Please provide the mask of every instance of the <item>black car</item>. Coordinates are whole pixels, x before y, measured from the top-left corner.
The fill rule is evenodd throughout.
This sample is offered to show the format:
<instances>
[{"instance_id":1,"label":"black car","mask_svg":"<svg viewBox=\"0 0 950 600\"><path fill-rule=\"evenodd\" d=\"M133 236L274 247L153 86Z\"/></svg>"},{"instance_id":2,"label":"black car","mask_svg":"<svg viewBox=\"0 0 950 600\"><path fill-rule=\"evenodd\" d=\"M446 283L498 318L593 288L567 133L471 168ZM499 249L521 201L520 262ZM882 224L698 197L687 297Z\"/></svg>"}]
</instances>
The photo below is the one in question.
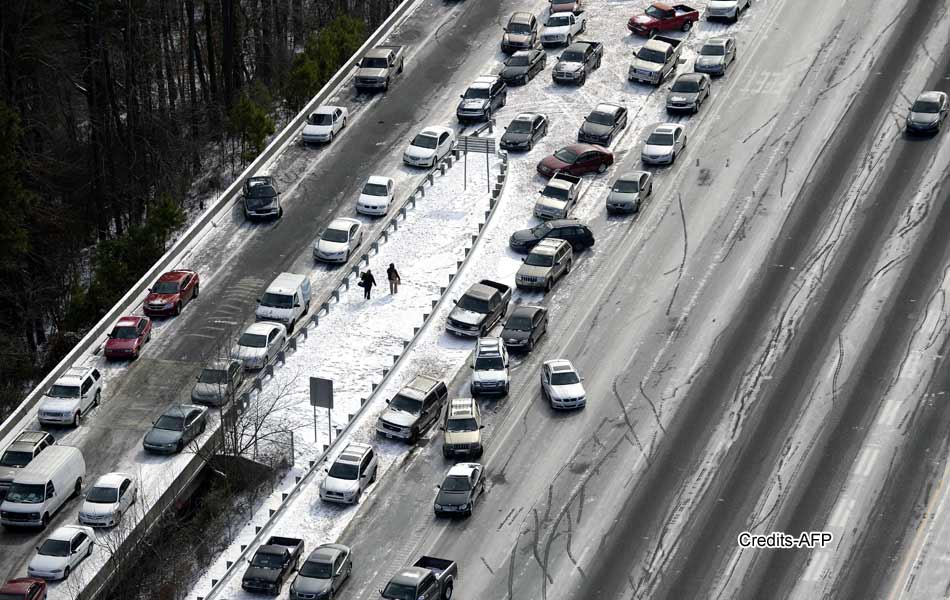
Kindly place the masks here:
<instances>
[{"instance_id":1,"label":"black car","mask_svg":"<svg viewBox=\"0 0 950 600\"><path fill-rule=\"evenodd\" d=\"M527 252L541 240L549 237L563 239L569 242L575 251L593 246L595 242L593 234L586 223L576 219L559 219L545 222L533 228L516 231L510 238L509 243L510 247L516 251Z\"/></svg>"},{"instance_id":2,"label":"black car","mask_svg":"<svg viewBox=\"0 0 950 600\"><path fill-rule=\"evenodd\" d=\"M509 85L525 85L546 67L546 54L543 50L537 49L517 51L508 58L507 58L500 73L500 77Z\"/></svg>"},{"instance_id":3,"label":"black car","mask_svg":"<svg viewBox=\"0 0 950 600\"><path fill-rule=\"evenodd\" d=\"M532 351L538 340L546 333L548 324L548 314L545 308L538 306L519 306L512 311L508 317L500 336L508 350L519 350Z\"/></svg>"},{"instance_id":4,"label":"black car","mask_svg":"<svg viewBox=\"0 0 950 600\"><path fill-rule=\"evenodd\" d=\"M501 148L508 150L531 150L534 144L547 134L548 122L546 115L535 113L522 113L513 119L502 136L500 142Z\"/></svg>"},{"instance_id":5,"label":"black car","mask_svg":"<svg viewBox=\"0 0 950 600\"><path fill-rule=\"evenodd\" d=\"M947 93L936 91L928 91L919 95L911 107L906 119L906 128L907 132L934 133L940 130L942 122L947 117L949 106Z\"/></svg>"},{"instance_id":6,"label":"black car","mask_svg":"<svg viewBox=\"0 0 950 600\"><path fill-rule=\"evenodd\" d=\"M708 98L710 91L710 78L708 74L702 73L689 73L678 76L673 84L666 101L666 109L668 113L686 112L697 113L700 109L703 102Z\"/></svg>"},{"instance_id":7,"label":"black car","mask_svg":"<svg viewBox=\"0 0 950 600\"><path fill-rule=\"evenodd\" d=\"M578 132L577 138L578 142L585 142L609 147L615 136L627 126L628 115L625 107L613 104L603 103L596 106L592 112L586 117Z\"/></svg>"},{"instance_id":8,"label":"black car","mask_svg":"<svg viewBox=\"0 0 950 600\"><path fill-rule=\"evenodd\" d=\"M461 96L461 100L457 108L457 119L461 123L491 120L493 111L505 106L507 99L507 85L500 77L492 76L483 76L476 79Z\"/></svg>"},{"instance_id":9,"label":"black car","mask_svg":"<svg viewBox=\"0 0 950 600\"><path fill-rule=\"evenodd\" d=\"M484 476L482 464L477 463L459 463L450 468L443 482L439 487L439 491L433 505L435 516L461 515L471 516L477 499L484 491Z\"/></svg>"}]
</instances>

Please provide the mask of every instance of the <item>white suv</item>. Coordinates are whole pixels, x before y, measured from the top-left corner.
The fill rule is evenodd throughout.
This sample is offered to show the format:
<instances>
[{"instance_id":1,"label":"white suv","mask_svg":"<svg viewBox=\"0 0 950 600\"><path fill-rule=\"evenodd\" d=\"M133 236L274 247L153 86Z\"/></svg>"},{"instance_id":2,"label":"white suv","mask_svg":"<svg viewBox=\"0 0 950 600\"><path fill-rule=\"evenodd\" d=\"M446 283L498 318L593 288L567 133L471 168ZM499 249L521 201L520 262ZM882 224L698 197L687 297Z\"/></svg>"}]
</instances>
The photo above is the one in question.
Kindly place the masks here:
<instances>
[{"instance_id":1,"label":"white suv","mask_svg":"<svg viewBox=\"0 0 950 600\"><path fill-rule=\"evenodd\" d=\"M328 502L351 504L358 503L364 490L376 480L378 461L372 446L366 444L353 442L347 445L345 449L338 455L332 465L327 471L327 476L320 484L319 492L321 500Z\"/></svg>"},{"instance_id":2,"label":"white suv","mask_svg":"<svg viewBox=\"0 0 950 600\"><path fill-rule=\"evenodd\" d=\"M509 359L507 350L501 339L497 337L483 337L478 339L472 365L473 375L470 390L473 396L494 394L507 395L510 386L509 369Z\"/></svg>"},{"instance_id":3,"label":"white suv","mask_svg":"<svg viewBox=\"0 0 950 600\"><path fill-rule=\"evenodd\" d=\"M89 367L72 367L65 372L47 391L40 400L38 410L38 421L44 425L69 425L78 426L81 420L89 411L100 403L101 395L102 376L97 369Z\"/></svg>"}]
</instances>

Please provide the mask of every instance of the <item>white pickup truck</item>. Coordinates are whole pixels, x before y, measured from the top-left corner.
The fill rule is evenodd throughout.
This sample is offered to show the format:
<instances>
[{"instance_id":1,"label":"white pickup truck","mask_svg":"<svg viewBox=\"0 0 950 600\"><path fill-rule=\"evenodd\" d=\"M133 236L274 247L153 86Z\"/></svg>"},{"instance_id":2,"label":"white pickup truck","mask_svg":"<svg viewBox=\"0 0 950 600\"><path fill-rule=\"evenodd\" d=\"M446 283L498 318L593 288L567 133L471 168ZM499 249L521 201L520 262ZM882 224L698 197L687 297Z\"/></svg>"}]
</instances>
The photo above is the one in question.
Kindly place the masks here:
<instances>
[{"instance_id":1,"label":"white pickup truck","mask_svg":"<svg viewBox=\"0 0 950 600\"><path fill-rule=\"evenodd\" d=\"M566 45L570 45L576 35L580 34L586 31L586 15L583 10L577 13L565 12L554 13L549 16L541 33L541 42L544 47Z\"/></svg>"}]
</instances>

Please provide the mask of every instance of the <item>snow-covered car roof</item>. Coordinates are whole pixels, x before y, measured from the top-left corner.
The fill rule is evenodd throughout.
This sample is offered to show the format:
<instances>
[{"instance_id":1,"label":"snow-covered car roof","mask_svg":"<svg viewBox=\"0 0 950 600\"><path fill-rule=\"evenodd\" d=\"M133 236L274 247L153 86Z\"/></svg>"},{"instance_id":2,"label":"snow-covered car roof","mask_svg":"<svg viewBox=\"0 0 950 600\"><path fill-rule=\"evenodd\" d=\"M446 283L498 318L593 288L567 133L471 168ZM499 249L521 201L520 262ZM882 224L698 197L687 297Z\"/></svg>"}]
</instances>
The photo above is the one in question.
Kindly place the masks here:
<instances>
[{"instance_id":1,"label":"snow-covered car roof","mask_svg":"<svg viewBox=\"0 0 950 600\"><path fill-rule=\"evenodd\" d=\"M470 477L473 471L481 466L479 463L460 463L451 467L445 477Z\"/></svg>"},{"instance_id":2,"label":"snow-covered car roof","mask_svg":"<svg viewBox=\"0 0 950 600\"><path fill-rule=\"evenodd\" d=\"M93 487L98 487L119 488L125 479L133 480L132 476L128 474L120 472L115 472L111 473L108 473L101 476L96 480Z\"/></svg>"},{"instance_id":3,"label":"snow-covered car roof","mask_svg":"<svg viewBox=\"0 0 950 600\"><path fill-rule=\"evenodd\" d=\"M360 226L360 221L352 218L340 217L342 218L337 218L330 222L327 227L328 230L332 229L342 231L348 231L351 226L355 224Z\"/></svg>"},{"instance_id":4,"label":"snow-covered car roof","mask_svg":"<svg viewBox=\"0 0 950 600\"><path fill-rule=\"evenodd\" d=\"M544 364L548 366L552 372L571 372L575 371L574 367L570 361L565 359L555 359L544 362Z\"/></svg>"},{"instance_id":5,"label":"snow-covered car roof","mask_svg":"<svg viewBox=\"0 0 950 600\"><path fill-rule=\"evenodd\" d=\"M335 106L329 105L321 105L311 114L325 114L332 115L335 111L339 110L343 110L342 107Z\"/></svg>"},{"instance_id":6,"label":"snow-covered car roof","mask_svg":"<svg viewBox=\"0 0 950 600\"><path fill-rule=\"evenodd\" d=\"M261 321L251 325L244 331L247 333L268 336L273 329L278 329L283 326L275 322L265 321Z\"/></svg>"},{"instance_id":7,"label":"snow-covered car roof","mask_svg":"<svg viewBox=\"0 0 950 600\"><path fill-rule=\"evenodd\" d=\"M374 175L367 178L367 184L382 185L387 185L393 181L390 177L380 176Z\"/></svg>"},{"instance_id":8,"label":"snow-covered car roof","mask_svg":"<svg viewBox=\"0 0 950 600\"><path fill-rule=\"evenodd\" d=\"M434 137L438 137L443 133L451 133L451 130L449 128L441 126L428 126L420 131L420 135L425 135Z\"/></svg>"},{"instance_id":9,"label":"snow-covered car roof","mask_svg":"<svg viewBox=\"0 0 950 600\"><path fill-rule=\"evenodd\" d=\"M671 134L680 129L682 129L682 126L678 124L667 123L655 126L654 133L669 133Z\"/></svg>"}]
</instances>

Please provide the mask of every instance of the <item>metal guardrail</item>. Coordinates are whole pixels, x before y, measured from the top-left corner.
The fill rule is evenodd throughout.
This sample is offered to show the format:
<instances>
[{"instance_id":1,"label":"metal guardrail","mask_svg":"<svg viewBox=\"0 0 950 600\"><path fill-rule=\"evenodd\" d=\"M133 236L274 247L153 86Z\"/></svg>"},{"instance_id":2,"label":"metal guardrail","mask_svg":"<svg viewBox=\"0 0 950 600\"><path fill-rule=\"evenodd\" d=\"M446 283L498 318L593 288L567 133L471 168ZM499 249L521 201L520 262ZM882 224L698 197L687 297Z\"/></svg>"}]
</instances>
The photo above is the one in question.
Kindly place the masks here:
<instances>
[{"instance_id":1,"label":"metal guardrail","mask_svg":"<svg viewBox=\"0 0 950 600\"><path fill-rule=\"evenodd\" d=\"M207 226L223 211L231 209L240 198L240 192L243 181L281 151L287 141L293 137L311 112L323 101L330 97L334 90L347 79L365 51L387 36L398 20L409 12L416 0L403 0L392 13L301 111L281 130L264 150L176 241L153 266L87 333L76 345L29 393L21 404L0 425L0 440L14 430L37 403L46 389L84 354L96 348L108 330L120 316L136 305L135 301L159 275L179 260L192 243L199 239Z\"/></svg>"}]
</instances>

